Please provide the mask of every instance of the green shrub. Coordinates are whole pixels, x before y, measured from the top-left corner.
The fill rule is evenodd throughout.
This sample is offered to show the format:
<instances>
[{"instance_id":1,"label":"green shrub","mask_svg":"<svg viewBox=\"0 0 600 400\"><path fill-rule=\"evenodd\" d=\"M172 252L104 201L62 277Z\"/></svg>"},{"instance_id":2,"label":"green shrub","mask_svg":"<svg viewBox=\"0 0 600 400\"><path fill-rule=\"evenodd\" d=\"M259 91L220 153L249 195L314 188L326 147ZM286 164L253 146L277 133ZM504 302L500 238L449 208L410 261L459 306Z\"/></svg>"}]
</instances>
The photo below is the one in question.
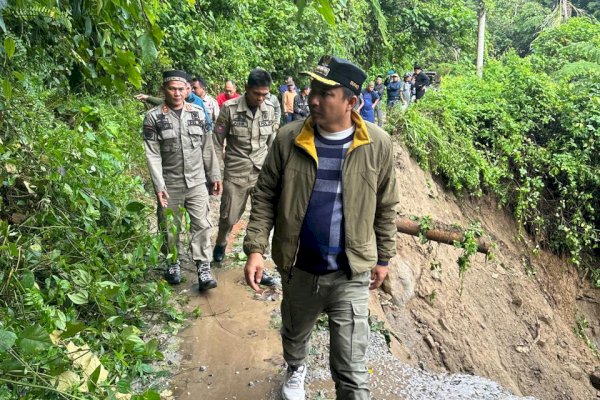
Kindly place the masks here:
<instances>
[{"instance_id":1,"label":"green shrub","mask_svg":"<svg viewBox=\"0 0 600 400\"><path fill-rule=\"evenodd\" d=\"M132 101L117 99L110 101L97 97L65 97L56 92L20 91L5 112L0 131L0 264L0 360L0 392L11 398L38 399L65 398L57 394L53 397L58 376L76 376L90 391L85 398L110 398L115 391L130 392L131 378L152 372L147 362L161 357L156 340L144 340L142 332L148 318L153 315L166 317L165 321L178 320L181 316L168 304L170 289L152 270L159 262L161 239L149 231L148 217L152 212L151 202L139 174L143 159L143 148L139 134L141 121L140 106ZM87 345L107 370L107 380L94 373L87 379L78 363L70 357L68 346L82 347ZM72 388L61 388L63 392L76 394L82 389Z\"/></svg>"},{"instance_id":2,"label":"green shrub","mask_svg":"<svg viewBox=\"0 0 600 400\"><path fill-rule=\"evenodd\" d=\"M554 79L534 68L529 60L510 54L499 61L489 61L482 80L472 75L446 76L440 91L428 91L423 101L405 112L394 113L390 118L395 133L399 134L419 162L445 178L449 187L456 191L476 196L486 193L493 193L499 197L502 203L511 207L520 223L543 245L559 253L566 253L575 264L593 265L589 257L593 257L598 246L599 228L596 215L600 207L597 194L600 188L600 162L597 156L600 122L600 88L598 75L587 75L586 78L569 76L568 80ZM595 283L600 286L600 281L595 277Z\"/></svg>"}]
</instances>

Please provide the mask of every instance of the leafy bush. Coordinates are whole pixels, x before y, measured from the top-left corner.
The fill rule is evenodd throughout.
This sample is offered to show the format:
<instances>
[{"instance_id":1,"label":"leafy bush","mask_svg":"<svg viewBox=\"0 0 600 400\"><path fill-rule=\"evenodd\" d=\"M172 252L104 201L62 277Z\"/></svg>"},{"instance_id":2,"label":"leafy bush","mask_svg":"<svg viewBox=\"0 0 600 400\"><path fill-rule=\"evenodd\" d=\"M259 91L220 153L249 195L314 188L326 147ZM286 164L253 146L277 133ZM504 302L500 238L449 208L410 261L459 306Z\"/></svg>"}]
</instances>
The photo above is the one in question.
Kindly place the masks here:
<instances>
[{"instance_id":1,"label":"leafy bush","mask_svg":"<svg viewBox=\"0 0 600 400\"><path fill-rule=\"evenodd\" d=\"M129 393L132 378L152 372L147 362L161 357L156 339L145 341L142 331L151 315L166 316L168 320L179 320L180 316L169 304L169 287L164 281L157 279L152 267L159 262L161 239L148 231L149 199L139 175L144 153L139 138L141 118L138 104L122 100L107 101L99 97L65 98L58 92L38 92L29 90L15 97L1 122L0 137L0 269L0 306L4 311L0 316L0 391L1 398L65 398L52 392L78 393L87 392L86 398L113 398L117 391ZM87 371L71 354L79 352L93 358L95 368Z\"/></svg>"},{"instance_id":2,"label":"leafy bush","mask_svg":"<svg viewBox=\"0 0 600 400\"><path fill-rule=\"evenodd\" d=\"M405 113L397 112L391 116L391 123L420 163L445 178L449 187L457 191L477 196L487 193L497 194L503 203L510 206L521 223L543 245L557 252L568 254L573 263L593 266L590 257L594 256L599 244L599 225L597 219L600 203L596 194L600 188L600 162L597 157L600 122L600 80L596 74L567 80L553 79L533 67L529 59L522 59L510 53L500 61L488 62L483 80L467 75L445 77L440 91L429 91L424 100ZM600 269L593 270L593 282L600 287Z\"/></svg>"}]
</instances>

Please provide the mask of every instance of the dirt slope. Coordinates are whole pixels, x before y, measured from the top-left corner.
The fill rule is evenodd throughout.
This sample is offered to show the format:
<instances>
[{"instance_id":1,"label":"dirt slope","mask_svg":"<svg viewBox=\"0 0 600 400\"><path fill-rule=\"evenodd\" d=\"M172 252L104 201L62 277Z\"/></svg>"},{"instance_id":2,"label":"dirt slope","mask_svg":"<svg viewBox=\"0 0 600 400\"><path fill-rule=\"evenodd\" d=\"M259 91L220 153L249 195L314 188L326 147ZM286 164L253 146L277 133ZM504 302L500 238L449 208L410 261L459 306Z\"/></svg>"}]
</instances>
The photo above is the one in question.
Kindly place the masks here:
<instances>
[{"instance_id":1,"label":"dirt slope","mask_svg":"<svg viewBox=\"0 0 600 400\"><path fill-rule=\"evenodd\" d=\"M435 220L466 225L471 221L479 221L497 246L494 261L485 261L483 255L476 255L464 279L462 297L456 260L462 251L446 245L420 244L416 238L398 233L398 257L394 260L391 275L383 290L373 293L371 311L392 333L393 355L407 365L437 373L461 373L478 375L495 381L516 395L548 399L594 399L597 395L587 377L599 363L583 340L574 334L577 319L586 318L590 326L585 332L595 341L594 334L600 332L598 294L562 260L542 251L533 256L534 245L527 240L517 240L518 230L511 215L489 199L476 202L456 198L417 166L401 146L397 144L397 172L401 197L400 211L402 215L430 216ZM200 306L204 314L181 332L183 360L170 386L176 399L277 399L283 365L278 331L279 291L274 289L256 298L242 283L242 262L234 256L239 250L239 238L232 243L227 260L216 272L220 284L217 289L202 295L197 293L196 278L188 265L188 282L180 287L189 298L188 311ZM331 398L332 382L312 375L309 387L312 399ZM503 394L477 397L456 397L443 393L413 397L387 394L378 389L377 398L397 399L510 398ZM312 362L326 360L327 345L318 332L311 352ZM389 388L384 365L379 371L375 368L373 381L381 388ZM218 212L218 203L212 205L214 221ZM432 263L440 265L436 270L431 270ZM457 384L448 379L448 387ZM243 223L238 228L243 235Z\"/></svg>"},{"instance_id":2,"label":"dirt slope","mask_svg":"<svg viewBox=\"0 0 600 400\"><path fill-rule=\"evenodd\" d=\"M599 310L597 303L589 302L578 304L577 299L584 291L588 298L599 300L598 291L589 288L587 282L562 260L543 251L536 257L531 250L536 246L527 239L517 240L518 230L510 213L497 207L493 200L487 199L476 202L460 199L447 192L415 163L401 146L397 146L397 169L401 195L400 212L405 215L431 215L432 219L466 226L472 221L479 221L497 247L493 261L485 261L484 255L477 255L463 282L463 294L459 295L460 283L456 261L462 251L446 245L420 245L415 238L399 234L396 266L386 290L392 297L382 305L391 325L402 339L403 359L414 365L421 365L431 370L472 373L495 380L516 394L533 396L543 399L596 399L596 392L590 384L588 376L599 363L585 343L573 333L577 319L585 316L597 332ZM441 263L441 271L432 271L430 267L433 261Z\"/></svg>"}]
</instances>

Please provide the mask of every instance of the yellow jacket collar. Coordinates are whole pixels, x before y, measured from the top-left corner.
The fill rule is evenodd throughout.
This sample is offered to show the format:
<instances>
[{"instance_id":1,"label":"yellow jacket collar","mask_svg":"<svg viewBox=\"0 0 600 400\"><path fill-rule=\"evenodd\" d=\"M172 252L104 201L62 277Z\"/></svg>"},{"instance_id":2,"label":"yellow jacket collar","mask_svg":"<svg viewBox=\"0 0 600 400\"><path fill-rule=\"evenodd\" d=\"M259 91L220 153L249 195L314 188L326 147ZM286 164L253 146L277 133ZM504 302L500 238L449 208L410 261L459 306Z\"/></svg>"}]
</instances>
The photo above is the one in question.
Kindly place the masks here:
<instances>
[{"instance_id":1,"label":"yellow jacket collar","mask_svg":"<svg viewBox=\"0 0 600 400\"><path fill-rule=\"evenodd\" d=\"M295 139L295 144L306 151L318 164L318 159L315 142L314 129L315 125L311 117L308 117L302 127L301 131ZM365 122L359 114L353 110L351 115L352 121L356 127L355 129L353 141L348 150L347 155L356 148L363 145L369 144L371 141Z\"/></svg>"}]
</instances>

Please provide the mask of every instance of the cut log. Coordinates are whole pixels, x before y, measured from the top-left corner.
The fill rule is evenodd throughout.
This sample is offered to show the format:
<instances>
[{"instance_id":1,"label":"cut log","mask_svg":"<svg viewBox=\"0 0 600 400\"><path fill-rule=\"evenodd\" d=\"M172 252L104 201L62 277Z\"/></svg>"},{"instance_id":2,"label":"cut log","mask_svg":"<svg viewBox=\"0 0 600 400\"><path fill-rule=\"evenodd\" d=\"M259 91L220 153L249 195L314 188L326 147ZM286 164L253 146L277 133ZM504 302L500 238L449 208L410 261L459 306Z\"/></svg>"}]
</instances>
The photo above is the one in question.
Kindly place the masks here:
<instances>
[{"instance_id":1,"label":"cut log","mask_svg":"<svg viewBox=\"0 0 600 400\"><path fill-rule=\"evenodd\" d=\"M464 232L458 229L454 230L435 228L427 230L426 232L421 232L421 228L418 222L403 217L396 220L396 225L398 232L415 236L419 236L419 234L423 233L426 238L432 241L452 245L456 242L460 242L464 240ZM490 243L481 238L478 238L478 252L488 254L490 247ZM433 226L439 226L439 224L432 223Z\"/></svg>"}]
</instances>

